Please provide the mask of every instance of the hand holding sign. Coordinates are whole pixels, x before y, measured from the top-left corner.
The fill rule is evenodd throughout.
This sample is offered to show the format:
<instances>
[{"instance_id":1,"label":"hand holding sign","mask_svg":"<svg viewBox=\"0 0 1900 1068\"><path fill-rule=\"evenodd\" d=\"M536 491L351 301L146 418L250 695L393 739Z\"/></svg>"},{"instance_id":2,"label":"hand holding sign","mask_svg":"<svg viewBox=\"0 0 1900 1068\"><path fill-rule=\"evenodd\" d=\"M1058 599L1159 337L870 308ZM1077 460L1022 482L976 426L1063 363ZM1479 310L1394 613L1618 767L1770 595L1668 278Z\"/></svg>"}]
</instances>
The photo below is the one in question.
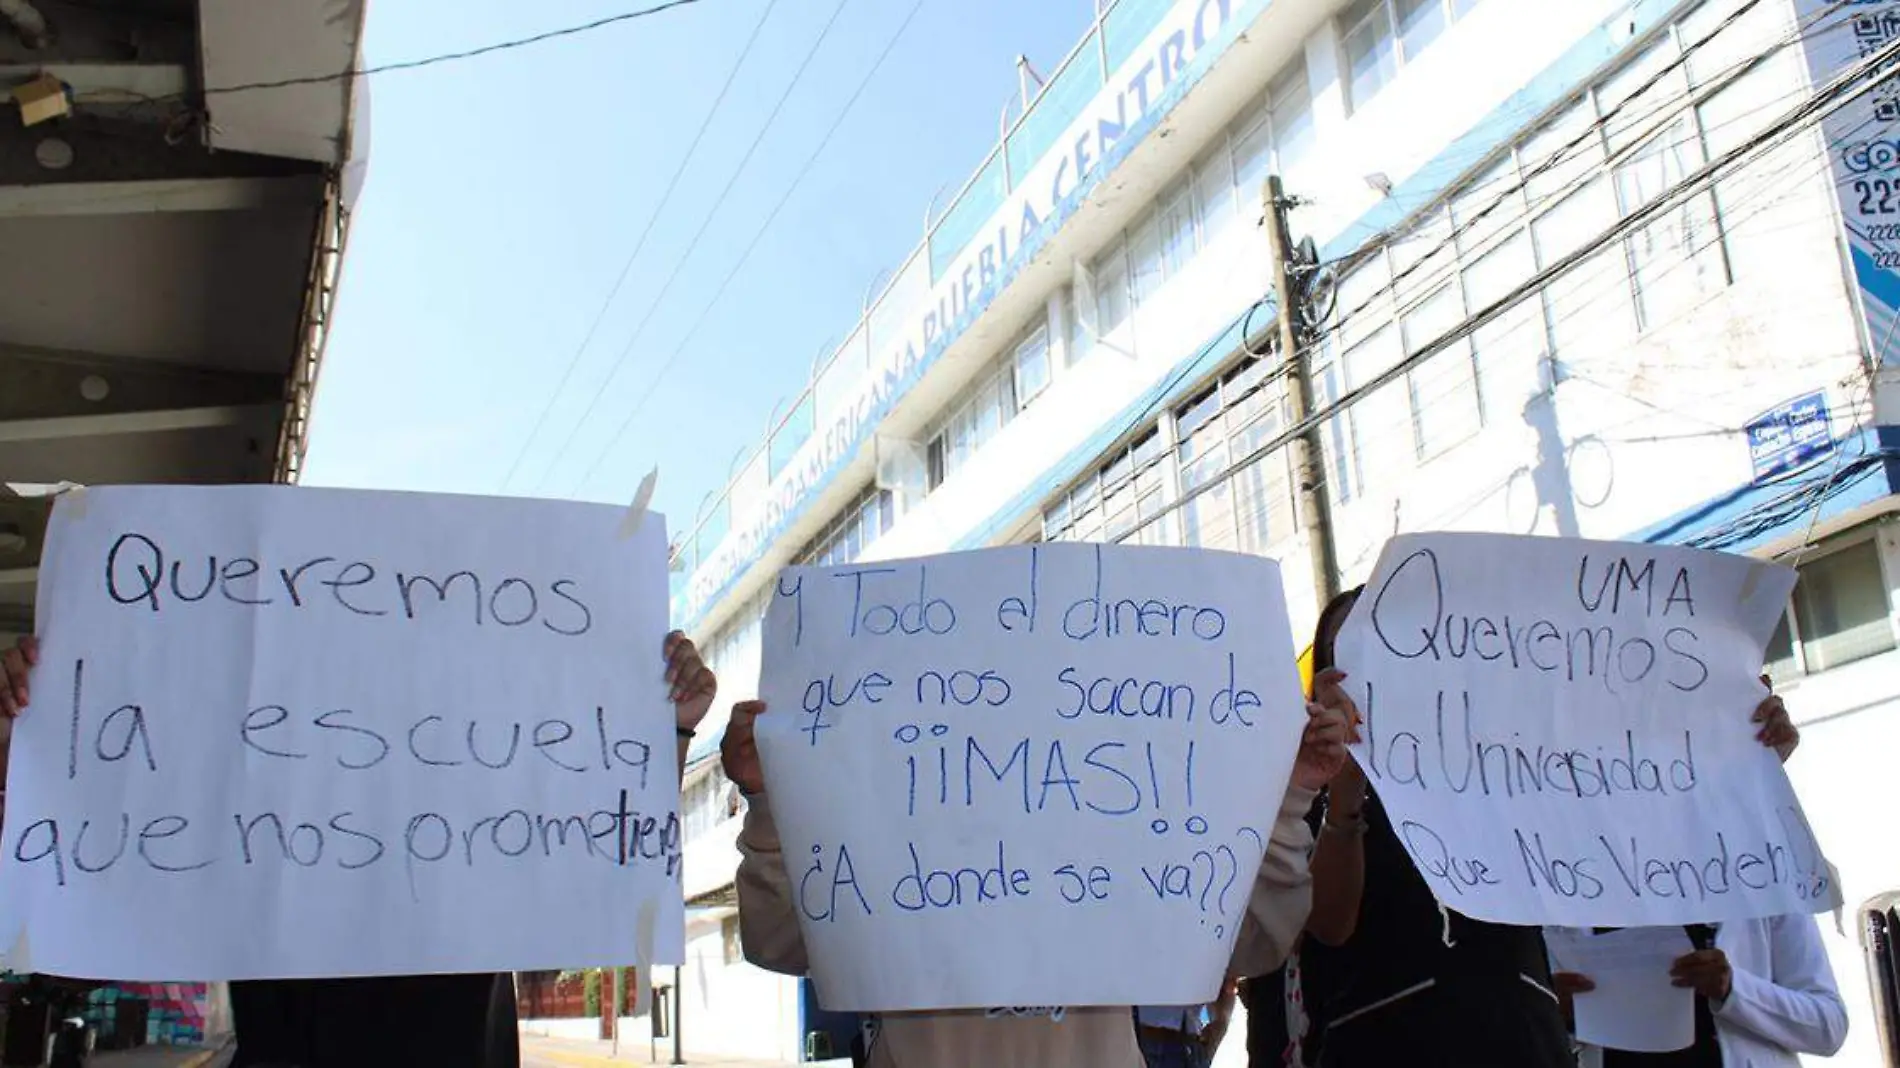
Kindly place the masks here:
<instances>
[{"instance_id":1,"label":"hand holding sign","mask_svg":"<svg viewBox=\"0 0 1900 1068\"><path fill-rule=\"evenodd\" d=\"M1217 992L1297 764L1301 786L1320 786L1346 761L1351 718L1343 708L1302 707L1276 565L1256 557L1178 550L1052 544L826 570L794 568L780 576L767 616L762 694L771 706L740 705L725 743L727 774L747 790L767 785L811 972L826 1007L842 1011L898 1011L1020 1005L1112 1005L1210 1002Z\"/></svg>"},{"instance_id":2,"label":"hand holding sign","mask_svg":"<svg viewBox=\"0 0 1900 1068\"><path fill-rule=\"evenodd\" d=\"M0 940L15 967L125 978L245 979L509 970L680 959L678 774L667 720L683 729L703 715L715 683L690 641L664 638L664 528L650 518L633 538L618 538L620 509L491 499L270 488L131 488L89 489L85 509L62 499L50 523L38 615L45 639L0 654L7 714L36 705L13 729L0 879ZM618 911L637 921L601 930L593 918ZM562 908L548 908L548 887L558 887Z\"/></svg>"},{"instance_id":3,"label":"hand holding sign","mask_svg":"<svg viewBox=\"0 0 1900 1068\"><path fill-rule=\"evenodd\" d=\"M1832 908L1839 893L1786 778L1760 743L1790 751L1795 735L1777 698L1764 699L1754 673L1793 580L1788 570L1722 554L1675 548L1487 535L1432 534L1394 539L1338 640L1340 662L1350 670L1368 724L1358 755L1408 852L1442 902L1474 918L1525 925L1624 926L1681 924ZM1741 713L1756 706L1752 728Z\"/></svg>"}]
</instances>

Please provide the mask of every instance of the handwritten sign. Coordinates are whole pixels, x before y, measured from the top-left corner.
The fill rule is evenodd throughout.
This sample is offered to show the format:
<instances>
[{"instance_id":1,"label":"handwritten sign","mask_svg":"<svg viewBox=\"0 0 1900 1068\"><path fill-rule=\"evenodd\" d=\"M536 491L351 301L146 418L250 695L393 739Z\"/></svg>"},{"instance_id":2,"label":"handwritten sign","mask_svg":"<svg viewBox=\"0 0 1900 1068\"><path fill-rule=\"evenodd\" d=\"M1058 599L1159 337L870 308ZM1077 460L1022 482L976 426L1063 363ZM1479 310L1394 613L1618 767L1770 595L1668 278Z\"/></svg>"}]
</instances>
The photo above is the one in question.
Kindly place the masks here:
<instances>
[{"instance_id":1,"label":"handwritten sign","mask_svg":"<svg viewBox=\"0 0 1900 1068\"><path fill-rule=\"evenodd\" d=\"M1680 548L1472 534L1402 536L1390 543L1338 640L1338 656L1367 721L1357 754L1412 859L1444 905L1474 918L1522 925L1605 926L1675 925L1829 909L1839 894L1777 756L1757 742L1751 713L1767 692L1758 680L1764 648L1792 587L1793 572L1740 557Z\"/></svg>"},{"instance_id":2,"label":"handwritten sign","mask_svg":"<svg viewBox=\"0 0 1900 1068\"><path fill-rule=\"evenodd\" d=\"M31 707L13 731L0 875L0 939L12 968L90 977L233 979L520 970L682 959L677 763L660 651L665 624L664 523L651 515L634 537L619 541L620 508L299 488L94 488L55 507L42 574L38 620L43 642Z\"/></svg>"},{"instance_id":3,"label":"handwritten sign","mask_svg":"<svg viewBox=\"0 0 1900 1068\"><path fill-rule=\"evenodd\" d=\"M759 721L759 745L813 973L824 1006L843 1011L1209 1002L1215 996L1288 783L1305 719L1277 565L1261 558L1173 549L1050 544L832 569L792 568L779 577L766 620L762 694L773 710Z\"/></svg>"}]
</instances>

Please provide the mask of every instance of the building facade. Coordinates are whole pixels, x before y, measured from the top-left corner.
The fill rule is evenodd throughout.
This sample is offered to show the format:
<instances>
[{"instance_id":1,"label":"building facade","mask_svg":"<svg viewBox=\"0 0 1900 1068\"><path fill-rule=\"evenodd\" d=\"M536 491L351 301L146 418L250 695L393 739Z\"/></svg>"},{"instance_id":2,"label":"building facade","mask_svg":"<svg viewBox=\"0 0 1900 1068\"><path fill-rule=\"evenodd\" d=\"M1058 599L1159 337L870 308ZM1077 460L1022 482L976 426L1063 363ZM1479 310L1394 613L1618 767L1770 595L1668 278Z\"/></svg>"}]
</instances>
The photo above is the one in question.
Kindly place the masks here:
<instances>
[{"instance_id":1,"label":"building facade","mask_svg":"<svg viewBox=\"0 0 1900 1068\"><path fill-rule=\"evenodd\" d=\"M1881 843L1873 815L1899 792L1882 764L1900 732L1900 623L1893 611L1900 574L1894 439L1882 422L1889 332L1867 329L1866 274L1843 242L1844 209L1879 212L1880 188L1836 173L1849 129L1794 119L1830 78L1816 45L1891 31L1883 4L1764 0L1120 0L1105 7L807 389L711 495L676 550L675 622L700 638L731 697L755 692L765 591L783 565L885 559L1035 540L1126 541L1235 550L1283 559L1296 634L1317 616L1290 450L1289 377L1267 344L1275 319L1262 184L1273 173L1303 202L1291 222L1317 253L1304 285L1323 476L1343 580L1361 581L1395 532L1473 530L1692 544L1786 560L1802 572L1770 665L1807 738L1791 772L1854 903L1900 887L1900 852ZM742 799L717 768L715 731L695 748L686 786L688 958L681 980L688 1048L793 1057L819 1025L807 988L742 963L731 884ZM1855 1023L1845 1063L1875 1063L1878 1046L1853 922L1829 945Z\"/></svg>"}]
</instances>

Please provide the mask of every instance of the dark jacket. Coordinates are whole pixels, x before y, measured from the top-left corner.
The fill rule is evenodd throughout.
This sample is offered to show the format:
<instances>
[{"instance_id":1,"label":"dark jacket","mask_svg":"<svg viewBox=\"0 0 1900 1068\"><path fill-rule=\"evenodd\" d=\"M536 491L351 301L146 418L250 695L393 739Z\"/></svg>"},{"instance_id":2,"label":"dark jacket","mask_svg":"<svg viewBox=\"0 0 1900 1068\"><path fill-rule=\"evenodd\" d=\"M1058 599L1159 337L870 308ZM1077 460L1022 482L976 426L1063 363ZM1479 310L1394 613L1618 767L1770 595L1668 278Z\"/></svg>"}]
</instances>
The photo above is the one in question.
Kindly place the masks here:
<instances>
[{"instance_id":1,"label":"dark jacket","mask_svg":"<svg viewBox=\"0 0 1900 1068\"><path fill-rule=\"evenodd\" d=\"M377 1068L428 1064L472 1068L519 1068L519 1045L512 975L489 974L234 982L230 989L238 1047L231 1068Z\"/></svg>"}]
</instances>

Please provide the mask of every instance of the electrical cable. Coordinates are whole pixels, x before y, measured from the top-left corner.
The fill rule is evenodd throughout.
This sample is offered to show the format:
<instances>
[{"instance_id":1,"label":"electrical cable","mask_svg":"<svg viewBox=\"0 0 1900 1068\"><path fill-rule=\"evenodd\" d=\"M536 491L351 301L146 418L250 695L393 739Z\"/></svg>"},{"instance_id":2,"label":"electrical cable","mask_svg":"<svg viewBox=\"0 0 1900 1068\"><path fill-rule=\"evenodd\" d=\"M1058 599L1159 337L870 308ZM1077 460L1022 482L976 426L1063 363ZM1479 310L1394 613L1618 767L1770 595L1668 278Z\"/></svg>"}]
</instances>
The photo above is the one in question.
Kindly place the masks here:
<instances>
[{"instance_id":1,"label":"electrical cable","mask_svg":"<svg viewBox=\"0 0 1900 1068\"><path fill-rule=\"evenodd\" d=\"M1736 166L1747 155L1814 124L1881 85L1886 76L1868 79L1869 73L1889 64L1900 52L1899 38L1858 62L1756 136L1723 153L1637 211L1631 213L1589 241L1369 381L1345 393L1259 447L1231 467L1230 473L1246 468L1284 447L1288 442L1349 409L1355 403L1505 313L1518 302L1678 204ZM1158 512L1156 517L1183 508L1209 489L1204 486L1185 492Z\"/></svg>"},{"instance_id":2,"label":"electrical cable","mask_svg":"<svg viewBox=\"0 0 1900 1068\"><path fill-rule=\"evenodd\" d=\"M1351 311L1337 316L1336 321L1304 344L1316 345L1342 329L1351 317L1364 313L1413 273L1423 267L1516 194L1526 191L1536 178L1569 158L1591 135L1603 131L1661 79L1676 70L1761 1L1751 0L1727 16L1719 25L1680 53L1538 166L1521 175L1507 176L1469 188L1458 188L1456 195L1462 197L1498 182L1516 182L1483 209L1439 237L1437 243ZM1780 50L1800 41L1811 32L1827 32L1843 23L1817 31L1813 27L1848 1L1839 0L1811 17L1804 26L1763 51L1712 76L1700 91L1666 101L1631 119L1632 123L1662 116L1611 157L1605 168L1614 168L1617 159L1632 156L1675 125L1679 119ZM1201 369L1204 359L1197 358L1188 363L1155 394L1156 402L1138 411L1115 441L1132 434L1155 413L1162 401L1185 379ZM1554 204L1601 177L1593 165L1591 173L1543 198L1541 204ZM1390 230L1369 240L1354 251L1330 262L1347 263L1393 241ZM1459 269L1452 263L1436 278L1416 288L1432 294ZM1243 316L1243 324L1272 301L1270 296L1255 302ZM1276 378L1291 373L1291 361L1274 373ZM1528 205L1526 214L1537 214L1540 204ZM1243 325L1242 346L1247 347L1247 326ZM1501 154L1494 147L1480 157Z\"/></svg>"},{"instance_id":3,"label":"electrical cable","mask_svg":"<svg viewBox=\"0 0 1900 1068\"><path fill-rule=\"evenodd\" d=\"M544 485L563 460L627 363L636 346L678 280L709 229L727 203L731 194L830 35L850 0L838 0L820 33L807 51L788 84L719 193L712 198L710 208L691 237L641 319L582 413L570 427L569 432L537 483L537 487Z\"/></svg>"},{"instance_id":4,"label":"electrical cable","mask_svg":"<svg viewBox=\"0 0 1900 1068\"><path fill-rule=\"evenodd\" d=\"M658 220L671 200L683 175L697 152L760 37L777 0L768 0L738 56L639 235L607 297L566 366L557 384L539 414L499 487L502 492L511 484L572 378L582 358L618 297L635 263L646 246Z\"/></svg>"},{"instance_id":5,"label":"electrical cable","mask_svg":"<svg viewBox=\"0 0 1900 1068\"><path fill-rule=\"evenodd\" d=\"M1525 192L1535 179L1555 168L1593 136L1603 131L1628 107L1665 77L1680 69L1693 56L1762 1L1749 0L1694 44L1679 50L1679 54L1597 119L1541 163L1522 175L1518 183L1454 228L1443 239L1448 244L1469 232L1517 193ZM1819 22L1852 1L1836 0L1813 16L1793 34L1714 79L1700 93L1688 96L1685 108L1696 106L1697 97L1709 98L1782 49L1805 40ZM1397 292L1399 284L1431 259L1437 249L1422 256L1355 307L1339 316L1336 327L1370 308L1387 294ZM1666 129L1674 123L1659 123L1649 134L1627 146L1618 154L1629 154L1645 140ZM1553 203L1563 198L1555 193L1545 200ZM1363 247L1368 251L1380 241L1376 238ZM1827 33L1841 24L1818 31Z\"/></svg>"},{"instance_id":6,"label":"electrical cable","mask_svg":"<svg viewBox=\"0 0 1900 1068\"><path fill-rule=\"evenodd\" d=\"M645 391L636 402L574 488L575 496L582 492L630 428L641 411L706 321L800 186L877 74L890 57L927 0L916 0L905 17L816 146L807 157L789 186L758 229L742 254L714 292L696 319L650 381Z\"/></svg>"},{"instance_id":7,"label":"electrical cable","mask_svg":"<svg viewBox=\"0 0 1900 1068\"><path fill-rule=\"evenodd\" d=\"M596 19L585 23L460 51L363 68L354 67L335 73L203 88L202 96L228 95L237 93L324 84L401 71L419 69L527 47L561 38L585 34L702 2L702 0L668 0L653 6Z\"/></svg>"}]
</instances>

